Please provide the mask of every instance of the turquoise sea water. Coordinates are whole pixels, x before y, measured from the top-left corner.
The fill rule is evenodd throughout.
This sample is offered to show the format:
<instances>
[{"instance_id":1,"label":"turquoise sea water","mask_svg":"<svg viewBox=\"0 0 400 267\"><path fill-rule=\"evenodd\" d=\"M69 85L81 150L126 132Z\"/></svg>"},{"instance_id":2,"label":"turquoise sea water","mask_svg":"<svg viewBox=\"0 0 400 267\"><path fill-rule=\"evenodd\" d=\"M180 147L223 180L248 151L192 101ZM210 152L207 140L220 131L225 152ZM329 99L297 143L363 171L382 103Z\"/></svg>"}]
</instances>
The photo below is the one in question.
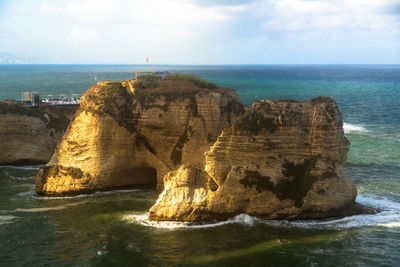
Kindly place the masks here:
<instances>
[{"instance_id":1,"label":"turquoise sea water","mask_svg":"<svg viewBox=\"0 0 400 267\"><path fill-rule=\"evenodd\" d=\"M9 166L0 167L0 266L43 266L47 265L74 266L190 266L194 265L209 266L400 266L400 65L324 65L224 66L166 66L106 65L0 65L0 99L20 98L22 91L39 91L43 96L75 93L81 94L95 82L93 78L118 80L133 78L133 71L155 69L193 73L213 81L222 86L236 89L242 102L250 105L254 100L264 98L303 100L322 95L329 96L337 101L343 114L345 133L351 144L348 162L345 167L348 174L357 184L359 196L357 202L381 208L383 212L376 215L363 215L323 221L265 221L243 214L224 222L193 225L182 223L151 223L146 220L146 213L157 197L156 192L143 190L119 191L67 198L38 198L34 192L34 181L38 166L13 167Z\"/></svg>"}]
</instances>

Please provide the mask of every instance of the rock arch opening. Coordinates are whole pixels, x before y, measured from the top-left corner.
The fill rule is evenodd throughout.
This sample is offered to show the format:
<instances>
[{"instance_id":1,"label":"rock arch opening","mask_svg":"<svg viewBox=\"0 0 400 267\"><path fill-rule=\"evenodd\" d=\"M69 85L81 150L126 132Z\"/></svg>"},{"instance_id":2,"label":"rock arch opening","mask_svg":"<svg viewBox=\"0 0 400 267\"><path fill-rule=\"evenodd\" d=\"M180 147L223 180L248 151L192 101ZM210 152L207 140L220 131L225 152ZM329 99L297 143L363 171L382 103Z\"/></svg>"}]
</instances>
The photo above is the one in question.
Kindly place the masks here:
<instances>
[{"instance_id":1,"label":"rock arch opening","mask_svg":"<svg viewBox=\"0 0 400 267\"><path fill-rule=\"evenodd\" d=\"M139 167L120 170L114 172L109 181L109 188L139 188L156 189L157 185L157 171L154 167L145 166L143 167Z\"/></svg>"}]
</instances>

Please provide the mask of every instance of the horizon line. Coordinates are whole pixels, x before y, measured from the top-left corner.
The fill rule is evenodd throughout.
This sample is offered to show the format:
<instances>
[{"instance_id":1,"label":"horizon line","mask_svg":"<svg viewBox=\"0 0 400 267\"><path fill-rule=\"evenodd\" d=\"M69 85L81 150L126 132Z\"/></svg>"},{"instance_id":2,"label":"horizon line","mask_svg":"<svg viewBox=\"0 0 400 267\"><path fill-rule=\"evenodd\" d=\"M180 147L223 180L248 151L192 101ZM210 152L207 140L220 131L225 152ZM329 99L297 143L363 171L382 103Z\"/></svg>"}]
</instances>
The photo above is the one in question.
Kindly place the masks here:
<instances>
[{"instance_id":1,"label":"horizon line","mask_svg":"<svg viewBox=\"0 0 400 267\"><path fill-rule=\"evenodd\" d=\"M329 66L340 65L395 65L400 65L400 63L234 63L212 64L213 63L207 64L202 64L196 63L190 64L186 63L168 64L170 63L149 64L127 63L0 63L0 66L9 66L44 65L117 65L122 66L120 65L141 66L163 66L161 65L168 66L263 66L282 65L280 66L297 65L301 66L308 65L312 65L316 66L321 65Z\"/></svg>"}]
</instances>

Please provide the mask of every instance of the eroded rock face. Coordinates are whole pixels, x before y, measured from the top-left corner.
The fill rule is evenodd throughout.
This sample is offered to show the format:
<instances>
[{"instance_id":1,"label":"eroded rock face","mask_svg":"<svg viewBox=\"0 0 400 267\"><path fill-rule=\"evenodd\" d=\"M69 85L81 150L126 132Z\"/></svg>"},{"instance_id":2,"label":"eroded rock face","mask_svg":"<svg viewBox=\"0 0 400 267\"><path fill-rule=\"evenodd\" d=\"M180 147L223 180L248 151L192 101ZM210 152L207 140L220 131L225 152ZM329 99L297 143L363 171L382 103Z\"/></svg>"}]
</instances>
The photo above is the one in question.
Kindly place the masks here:
<instances>
[{"instance_id":1,"label":"eroded rock face","mask_svg":"<svg viewBox=\"0 0 400 267\"><path fill-rule=\"evenodd\" d=\"M241 213L245 213L269 219L319 218L342 215L348 212L360 212L355 208L356 187L343 171L343 165L346 160L349 144L343 133L342 118L336 103L328 98L322 97L303 102L263 100L255 102L252 107L238 122L224 130L206 155L206 163L204 171L193 166L184 165L178 170L170 173L164 177L165 188L155 204L151 209L149 219L154 220L178 220L193 221L225 219Z\"/></svg>"},{"instance_id":2,"label":"eroded rock face","mask_svg":"<svg viewBox=\"0 0 400 267\"><path fill-rule=\"evenodd\" d=\"M74 113L78 108L78 106L51 106L43 105L39 108L28 108L23 104L12 100L0 101L0 165L23 165L47 163L51 157L57 144L63 135L73 117Z\"/></svg>"},{"instance_id":3,"label":"eroded rock face","mask_svg":"<svg viewBox=\"0 0 400 267\"><path fill-rule=\"evenodd\" d=\"M139 187L157 187L161 191L163 187L163 176L185 162L200 169L204 169L205 161L204 155L214 143L221 131L235 121L245 111L233 90L218 88L211 90L200 88L185 81L159 81L156 88L137 88L132 95L128 81L122 82L102 82L88 90L81 100L81 108L57 148L50 162L39 171L36 183L36 193L50 195L68 195L116 188ZM183 86L186 92L177 94L175 87Z\"/></svg>"}]
</instances>

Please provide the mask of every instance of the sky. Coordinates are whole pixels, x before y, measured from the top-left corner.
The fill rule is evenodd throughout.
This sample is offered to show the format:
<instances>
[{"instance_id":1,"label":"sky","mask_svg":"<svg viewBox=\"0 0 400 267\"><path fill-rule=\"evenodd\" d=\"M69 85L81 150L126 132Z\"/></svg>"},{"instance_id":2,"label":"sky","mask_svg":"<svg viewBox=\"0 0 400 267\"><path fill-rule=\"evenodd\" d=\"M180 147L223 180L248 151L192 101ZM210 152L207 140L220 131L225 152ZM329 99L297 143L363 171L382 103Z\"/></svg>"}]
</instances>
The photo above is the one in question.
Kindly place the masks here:
<instances>
[{"instance_id":1,"label":"sky","mask_svg":"<svg viewBox=\"0 0 400 267\"><path fill-rule=\"evenodd\" d=\"M400 64L400 0L242 0L106 0L0 0L0 55L30 58L39 63L96 64L143 64L147 56L152 64Z\"/></svg>"}]
</instances>

